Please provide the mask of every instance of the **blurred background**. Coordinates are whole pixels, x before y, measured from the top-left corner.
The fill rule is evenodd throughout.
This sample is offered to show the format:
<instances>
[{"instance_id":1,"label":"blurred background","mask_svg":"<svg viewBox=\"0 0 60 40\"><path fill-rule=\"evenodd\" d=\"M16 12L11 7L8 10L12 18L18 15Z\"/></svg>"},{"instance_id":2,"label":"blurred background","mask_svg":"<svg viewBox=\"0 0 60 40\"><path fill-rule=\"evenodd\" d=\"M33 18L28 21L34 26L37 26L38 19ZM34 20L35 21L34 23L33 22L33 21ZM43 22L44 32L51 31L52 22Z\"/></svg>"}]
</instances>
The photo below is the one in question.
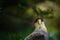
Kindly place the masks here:
<instances>
[{"instance_id":1,"label":"blurred background","mask_svg":"<svg viewBox=\"0 0 60 40\"><path fill-rule=\"evenodd\" d=\"M0 0L0 40L24 40L24 38L32 32L33 32L34 28L34 27L33 23L35 19L39 17L43 18L48 31L49 36L49 40L60 40L60 0Z\"/></svg>"}]
</instances>

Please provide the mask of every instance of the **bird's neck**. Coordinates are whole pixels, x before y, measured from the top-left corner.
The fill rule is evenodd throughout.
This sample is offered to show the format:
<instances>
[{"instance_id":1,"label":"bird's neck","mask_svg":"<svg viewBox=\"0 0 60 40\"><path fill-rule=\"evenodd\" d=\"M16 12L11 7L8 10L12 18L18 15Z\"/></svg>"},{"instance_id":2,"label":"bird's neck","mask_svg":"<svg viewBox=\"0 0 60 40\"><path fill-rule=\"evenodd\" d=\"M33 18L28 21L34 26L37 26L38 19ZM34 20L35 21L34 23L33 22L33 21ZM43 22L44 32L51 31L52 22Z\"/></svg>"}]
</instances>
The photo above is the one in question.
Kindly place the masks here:
<instances>
[{"instance_id":1,"label":"bird's neck","mask_svg":"<svg viewBox=\"0 0 60 40\"><path fill-rule=\"evenodd\" d=\"M47 31L46 27L45 26L44 22L43 22L40 24L36 23L35 25L35 29L42 30L43 31Z\"/></svg>"},{"instance_id":2,"label":"bird's neck","mask_svg":"<svg viewBox=\"0 0 60 40\"><path fill-rule=\"evenodd\" d=\"M44 22L40 23L39 25L39 23L35 23L35 28L38 29L42 28L44 26Z\"/></svg>"}]
</instances>

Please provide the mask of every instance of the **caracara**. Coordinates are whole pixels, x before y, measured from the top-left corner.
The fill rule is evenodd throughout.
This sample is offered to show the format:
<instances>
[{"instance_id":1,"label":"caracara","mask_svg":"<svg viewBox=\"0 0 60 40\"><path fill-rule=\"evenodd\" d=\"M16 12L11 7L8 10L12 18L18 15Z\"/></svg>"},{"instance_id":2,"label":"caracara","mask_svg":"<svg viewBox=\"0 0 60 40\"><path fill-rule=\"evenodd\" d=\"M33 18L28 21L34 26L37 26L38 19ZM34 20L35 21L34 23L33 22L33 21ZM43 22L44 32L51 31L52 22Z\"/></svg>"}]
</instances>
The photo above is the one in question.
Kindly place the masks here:
<instances>
[{"instance_id":1,"label":"caracara","mask_svg":"<svg viewBox=\"0 0 60 40\"><path fill-rule=\"evenodd\" d=\"M34 23L35 29L31 34L27 36L24 40L48 40L48 34L47 29L42 18L37 18Z\"/></svg>"}]
</instances>

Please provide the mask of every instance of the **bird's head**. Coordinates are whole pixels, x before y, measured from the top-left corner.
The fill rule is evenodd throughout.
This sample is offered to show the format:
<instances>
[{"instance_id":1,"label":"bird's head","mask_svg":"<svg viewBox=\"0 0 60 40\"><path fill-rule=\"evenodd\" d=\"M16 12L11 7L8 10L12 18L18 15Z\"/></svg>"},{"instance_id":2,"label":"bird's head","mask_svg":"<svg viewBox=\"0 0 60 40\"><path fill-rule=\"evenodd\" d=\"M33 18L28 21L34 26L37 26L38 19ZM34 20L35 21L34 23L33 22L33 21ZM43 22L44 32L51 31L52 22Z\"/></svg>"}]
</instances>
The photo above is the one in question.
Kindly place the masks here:
<instances>
[{"instance_id":1,"label":"bird's head","mask_svg":"<svg viewBox=\"0 0 60 40\"><path fill-rule=\"evenodd\" d=\"M42 31L48 32L47 31L46 27L42 18L37 18L35 21L34 25L36 29L40 29Z\"/></svg>"},{"instance_id":2,"label":"bird's head","mask_svg":"<svg viewBox=\"0 0 60 40\"><path fill-rule=\"evenodd\" d=\"M34 23L36 23L41 24L43 21L43 19L41 18L37 18Z\"/></svg>"},{"instance_id":3,"label":"bird's head","mask_svg":"<svg viewBox=\"0 0 60 40\"><path fill-rule=\"evenodd\" d=\"M39 29L42 27L43 19L41 18L37 18L34 23L34 26Z\"/></svg>"}]
</instances>

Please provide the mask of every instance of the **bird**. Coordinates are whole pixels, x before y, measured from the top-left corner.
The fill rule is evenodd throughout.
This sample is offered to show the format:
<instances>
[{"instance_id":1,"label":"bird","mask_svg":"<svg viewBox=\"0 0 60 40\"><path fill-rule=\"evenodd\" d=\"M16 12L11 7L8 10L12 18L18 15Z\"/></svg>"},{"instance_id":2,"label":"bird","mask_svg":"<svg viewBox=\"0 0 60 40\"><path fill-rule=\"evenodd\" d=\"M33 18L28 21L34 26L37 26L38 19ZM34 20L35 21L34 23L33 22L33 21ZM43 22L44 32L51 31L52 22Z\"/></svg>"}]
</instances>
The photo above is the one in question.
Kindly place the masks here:
<instances>
[{"instance_id":1,"label":"bird","mask_svg":"<svg viewBox=\"0 0 60 40\"><path fill-rule=\"evenodd\" d=\"M24 40L48 40L48 34L47 29L44 23L44 20L41 18L37 18L34 22L34 26L35 28L33 32L27 36Z\"/></svg>"}]
</instances>

